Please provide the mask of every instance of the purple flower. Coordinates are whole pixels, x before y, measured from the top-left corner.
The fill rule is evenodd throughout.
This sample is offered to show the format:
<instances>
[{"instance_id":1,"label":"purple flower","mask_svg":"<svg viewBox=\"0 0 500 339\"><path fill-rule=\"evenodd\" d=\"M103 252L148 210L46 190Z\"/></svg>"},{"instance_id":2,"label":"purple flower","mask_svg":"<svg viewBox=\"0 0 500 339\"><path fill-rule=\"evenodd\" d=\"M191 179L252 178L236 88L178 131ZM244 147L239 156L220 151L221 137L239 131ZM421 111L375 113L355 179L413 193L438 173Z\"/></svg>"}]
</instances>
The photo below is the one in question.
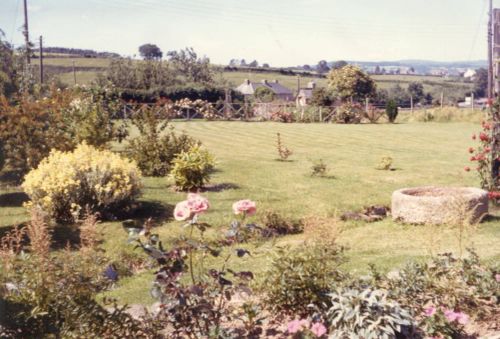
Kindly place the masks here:
<instances>
[{"instance_id":1,"label":"purple flower","mask_svg":"<svg viewBox=\"0 0 500 339\"><path fill-rule=\"evenodd\" d=\"M318 337L320 337L326 334L327 330L325 326L321 323L318 322L318 323L313 324L311 328L311 332Z\"/></svg>"}]
</instances>

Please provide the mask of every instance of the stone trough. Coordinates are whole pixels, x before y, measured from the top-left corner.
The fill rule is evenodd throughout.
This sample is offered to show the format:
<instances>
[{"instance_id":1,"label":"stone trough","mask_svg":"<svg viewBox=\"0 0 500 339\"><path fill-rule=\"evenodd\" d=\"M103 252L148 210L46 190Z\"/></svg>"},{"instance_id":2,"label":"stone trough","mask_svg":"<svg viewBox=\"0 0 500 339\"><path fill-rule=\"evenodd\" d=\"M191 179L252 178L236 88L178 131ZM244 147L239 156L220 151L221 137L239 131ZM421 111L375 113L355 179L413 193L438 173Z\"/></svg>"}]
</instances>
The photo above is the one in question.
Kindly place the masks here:
<instances>
[{"instance_id":1,"label":"stone trough","mask_svg":"<svg viewBox=\"0 0 500 339\"><path fill-rule=\"evenodd\" d=\"M392 218L397 221L414 224L443 224L462 221L465 219L472 223L479 222L482 218L488 214L488 193L481 189L469 187L436 187L431 186L427 187L403 188L392 193Z\"/></svg>"}]
</instances>

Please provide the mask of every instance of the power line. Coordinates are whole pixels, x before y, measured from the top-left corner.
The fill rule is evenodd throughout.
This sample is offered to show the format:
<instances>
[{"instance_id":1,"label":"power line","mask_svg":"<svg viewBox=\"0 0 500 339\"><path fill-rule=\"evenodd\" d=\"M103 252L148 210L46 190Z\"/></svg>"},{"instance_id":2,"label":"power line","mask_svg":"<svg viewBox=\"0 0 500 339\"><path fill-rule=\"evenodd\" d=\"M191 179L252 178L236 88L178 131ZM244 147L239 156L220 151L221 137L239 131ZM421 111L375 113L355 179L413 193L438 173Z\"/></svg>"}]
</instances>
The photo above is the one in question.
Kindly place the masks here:
<instances>
[{"instance_id":1,"label":"power line","mask_svg":"<svg viewBox=\"0 0 500 339\"><path fill-rule=\"evenodd\" d=\"M10 43L12 46L14 35L16 31L17 20L19 12L19 5L21 1L22 0L17 0L15 7L14 20L11 32L11 36Z\"/></svg>"},{"instance_id":2,"label":"power line","mask_svg":"<svg viewBox=\"0 0 500 339\"><path fill-rule=\"evenodd\" d=\"M488 0L484 0L479 19L479 21L474 38L473 43L470 50L468 60L471 61L473 52L475 48L479 35L481 28L483 25L483 21L486 8L486 3L487 5Z\"/></svg>"}]
</instances>

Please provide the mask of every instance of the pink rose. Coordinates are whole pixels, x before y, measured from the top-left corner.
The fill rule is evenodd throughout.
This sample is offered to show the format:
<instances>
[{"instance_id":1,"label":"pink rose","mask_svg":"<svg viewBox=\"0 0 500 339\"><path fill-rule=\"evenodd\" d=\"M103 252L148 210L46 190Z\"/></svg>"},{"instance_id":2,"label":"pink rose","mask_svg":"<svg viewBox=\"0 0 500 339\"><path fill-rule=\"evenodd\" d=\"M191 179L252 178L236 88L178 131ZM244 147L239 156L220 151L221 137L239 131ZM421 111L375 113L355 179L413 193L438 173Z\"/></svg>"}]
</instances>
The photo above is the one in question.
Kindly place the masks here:
<instances>
[{"instance_id":1,"label":"pink rose","mask_svg":"<svg viewBox=\"0 0 500 339\"><path fill-rule=\"evenodd\" d=\"M191 218L192 213L187 200L181 202L178 202L174 210L174 218L179 221L183 221L187 220Z\"/></svg>"},{"instance_id":2,"label":"pink rose","mask_svg":"<svg viewBox=\"0 0 500 339\"><path fill-rule=\"evenodd\" d=\"M456 320L457 320L459 324L465 325L467 324L469 320L469 316L466 314L462 312L455 313L456 315Z\"/></svg>"},{"instance_id":3,"label":"pink rose","mask_svg":"<svg viewBox=\"0 0 500 339\"><path fill-rule=\"evenodd\" d=\"M453 321L457 320L458 314L451 310L444 310L444 314L448 322L455 322Z\"/></svg>"},{"instance_id":4,"label":"pink rose","mask_svg":"<svg viewBox=\"0 0 500 339\"><path fill-rule=\"evenodd\" d=\"M210 207L208 199L205 198L198 194L190 193L187 199L188 205L192 213L196 214L200 214L204 212Z\"/></svg>"},{"instance_id":5,"label":"pink rose","mask_svg":"<svg viewBox=\"0 0 500 339\"><path fill-rule=\"evenodd\" d=\"M234 203L232 207L235 214L239 214L243 213L250 216L251 215L255 214L256 210L256 203L250 200L246 199L245 200L241 200Z\"/></svg>"},{"instance_id":6,"label":"pink rose","mask_svg":"<svg viewBox=\"0 0 500 339\"><path fill-rule=\"evenodd\" d=\"M424 315L428 317L429 317L433 316L436 312L436 308L432 306L427 308L424 311Z\"/></svg>"},{"instance_id":7,"label":"pink rose","mask_svg":"<svg viewBox=\"0 0 500 339\"><path fill-rule=\"evenodd\" d=\"M318 337L320 337L327 333L326 327L323 324L318 322L318 323L313 324L311 328L311 332Z\"/></svg>"},{"instance_id":8,"label":"pink rose","mask_svg":"<svg viewBox=\"0 0 500 339\"><path fill-rule=\"evenodd\" d=\"M500 282L500 274L496 274L495 276L495 280L498 282Z\"/></svg>"}]
</instances>

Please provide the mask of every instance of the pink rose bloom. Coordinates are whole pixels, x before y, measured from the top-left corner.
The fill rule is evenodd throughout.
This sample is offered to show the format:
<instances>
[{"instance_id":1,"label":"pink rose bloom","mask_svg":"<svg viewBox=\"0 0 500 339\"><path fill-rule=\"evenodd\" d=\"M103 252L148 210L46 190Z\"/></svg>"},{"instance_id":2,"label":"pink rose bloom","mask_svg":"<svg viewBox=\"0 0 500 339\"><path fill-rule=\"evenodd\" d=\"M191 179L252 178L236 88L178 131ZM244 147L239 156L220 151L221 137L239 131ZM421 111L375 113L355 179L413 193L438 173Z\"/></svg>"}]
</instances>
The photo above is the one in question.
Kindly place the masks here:
<instances>
[{"instance_id":1,"label":"pink rose bloom","mask_svg":"<svg viewBox=\"0 0 500 339\"><path fill-rule=\"evenodd\" d=\"M467 324L469 320L469 316L466 314L462 312L455 313L456 315L456 320L457 320L459 324L465 325Z\"/></svg>"},{"instance_id":2,"label":"pink rose bloom","mask_svg":"<svg viewBox=\"0 0 500 339\"><path fill-rule=\"evenodd\" d=\"M428 317L429 317L433 316L436 312L436 308L432 306L427 308L424 311L424 315Z\"/></svg>"},{"instance_id":3,"label":"pink rose bloom","mask_svg":"<svg viewBox=\"0 0 500 339\"><path fill-rule=\"evenodd\" d=\"M311 328L311 332L318 337L320 337L327 333L326 327L323 324L318 322L318 323L313 324Z\"/></svg>"},{"instance_id":4,"label":"pink rose bloom","mask_svg":"<svg viewBox=\"0 0 500 339\"><path fill-rule=\"evenodd\" d=\"M184 221L190 219L192 213L187 200L181 202L178 202L174 210L174 216L175 220L180 221Z\"/></svg>"},{"instance_id":5,"label":"pink rose bloom","mask_svg":"<svg viewBox=\"0 0 500 339\"><path fill-rule=\"evenodd\" d=\"M458 314L451 310L444 310L444 314L448 322L455 322L453 321L457 320Z\"/></svg>"},{"instance_id":6,"label":"pink rose bloom","mask_svg":"<svg viewBox=\"0 0 500 339\"><path fill-rule=\"evenodd\" d=\"M256 203L250 200L246 199L245 200L241 200L234 203L232 207L233 209L234 214L240 214L244 213L249 216L255 214L256 210Z\"/></svg>"},{"instance_id":7,"label":"pink rose bloom","mask_svg":"<svg viewBox=\"0 0 500 339\"><path fill-rule=\"evenodd\" d=\"M500 282L500 274L496 274L495 277L496 281L499 282Z\"/></svg>"},{"instance_id":8,"label":"pink rose bloom","mask_svg":"<svg viewBox=\"0 0 500 339\"><path fill-rule=\"evenodd\" d=\"M192 213L196 214L200 214L204 212L210 207L208 199L205 198L198 194L191 193L189 194L188 195L188 200L187 198L188 205Z\"/></svg>"}]
</instances>

